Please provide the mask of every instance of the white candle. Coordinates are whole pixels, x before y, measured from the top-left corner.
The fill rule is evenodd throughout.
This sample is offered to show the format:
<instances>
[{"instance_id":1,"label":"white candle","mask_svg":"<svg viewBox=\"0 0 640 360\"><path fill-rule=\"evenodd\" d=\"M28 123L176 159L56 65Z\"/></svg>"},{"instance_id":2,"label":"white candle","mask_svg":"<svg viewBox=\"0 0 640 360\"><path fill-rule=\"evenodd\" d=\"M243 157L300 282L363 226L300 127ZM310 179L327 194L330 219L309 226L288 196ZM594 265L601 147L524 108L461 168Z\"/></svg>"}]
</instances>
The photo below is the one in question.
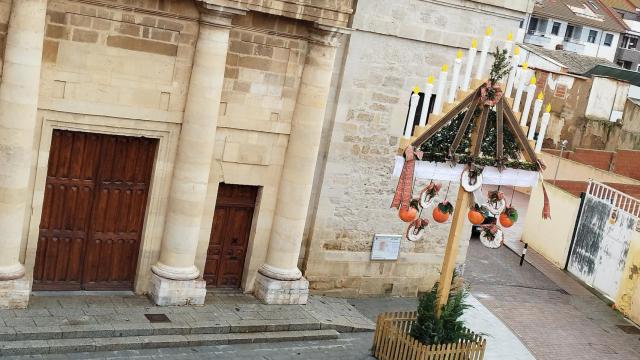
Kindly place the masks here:
<instances>
[{"instance_id":1,"label":"white candle","mask_svg":"<svg viewBox=\"0 0 640 360\"><path fill-rule=\"evenodd\" d=\"M505 96L510 97L513 90L517 71L518 71L519 59L519 48L517 45L513 50L513 55L511 60L512 64L511 63L512 67L509 73L506 90L505 92Z\"/></svg>"},{"instance_id":2,"label":"white candle","mask_svg":"<svg viewBox=\"0 0 640 360\"><path fill-rule=\"evenodd\" d=\"M419 89L416 85L413 89L412 94L410 98L409 112L406 120L404 132L404 137L407 139L411 137L415 117L417 108L419 101Z\"/></svg>"},{"instance_id":3,"label":"white candle","mask_svg":"<svg viewBox=\"0 0 640 360\"><path fill-rule=\"evenodd\" d=\"M478 66L476 70L476 74L475 78L479 80L483 80L483 74L488 52L491 44L491 27L487 27L485 31L485 35L483 40L482 49Z\"/></svg>"},{"instance_id":4,"label":"white candle","mask_svg":"<svg viewBox=\"0 0 640 360\"><path fill-rule=\"evenodd\" d=\"M523 111L521 115L520 125L522 126L526 126L531 105L533 101L533 98L535 94L536 87L535 82L536 84L536 79L537 78L533 77L530 80L530 84L527 88L527 94Z\"/></svg>"},{"instance_id":5,"label":"white candle","mask_svg":"<svg viewBox=\"0 0 640 360\"><path fill-rule=\"evenodd\" d=\"M426 126L429 112L428 112L430 105L433 92L433 81L434 79L432 75L427 78L427 82L424 93L424 98L422 110L420 118L419 126L423 127Z\"/></svg>"},{"instance_id":6,"label":"white candle","mask_svg":"<svg viewBox=\"0 0 640 360\"><path fill-rule=\"evenodd\" d=\"M447 64L442 65L442 66L438 81L438 85L434 105L433 114L440 114L442 110L444 97L445 97L445 89L447 77Z\"/></svg>"},{"instance_id":7,"label":"white candle","mask_svg":"<svg viewBox=\"0 0 640 360\"><path fill-rule=\"evenodd\" d=\"M550 115L551 105L549 104L548 103L542 116L541 122L540 129L536 143L535 150L536 153L540 153L542 148L543 143L547 127L550 119Z\"/></svg>"},{"instance_id":8,"label":"white candle","mask_svg":"<svg viewBox=\"0 0 640 360\"><path fill-rule=\"evenodd\" d=\"M457 50L456 58L454 64L452 76L452 80L450 86L448 95L447 100L448 103L454 103L458 86L458 82L462 63L462 52Z\"/></svg>"},{"instance_id":9,"label":"white candle","mask_svg":"<svg viewBox=\"0 0 640 360\"><path fill-rule=\"evenodd\" d=\"M477 51L476 46L477 48L477 41L473 38L471 45L468 52L468 56L465 70L461 87L463 91L469 91L470 79L471 75L474 61Z\"/></svg>"},{"instance_id":10,"label":"white candle","mask_svg":"<svg viewBox=\"0 0 640 360\"><path fill-rule=\"evenodd\" d=\"M529 140L533 140L535 134L538 121L540 112L543 104L543 94L544 93L540 92L534 105L534 108L531 121L529 128L528 137Z\"/></svg>"},{"instance_id":11,"label":"white candle","mask_svg":"<svg viewBox=\"0 0 640 360\"><path fill-rule=\"evenodd\" d=\"M527 77L527 63L522 63L522 67L519 71L518 82L516 93L514 100L513 107L514 111L518 112L519 110L522 94L525 88L525 80Z\"/></svg>"},{"instance_id":12,"label":"white candle","mask_svg":"<svg viewBox=\"0 0 640 360\"><path fill-rule=\"evenodd\" d=\"M513 35L510 31L507 36L507 41L506 41L504 49L507 51L507 57L509 56L513 47Z\"/></svg>"}]
</instances>

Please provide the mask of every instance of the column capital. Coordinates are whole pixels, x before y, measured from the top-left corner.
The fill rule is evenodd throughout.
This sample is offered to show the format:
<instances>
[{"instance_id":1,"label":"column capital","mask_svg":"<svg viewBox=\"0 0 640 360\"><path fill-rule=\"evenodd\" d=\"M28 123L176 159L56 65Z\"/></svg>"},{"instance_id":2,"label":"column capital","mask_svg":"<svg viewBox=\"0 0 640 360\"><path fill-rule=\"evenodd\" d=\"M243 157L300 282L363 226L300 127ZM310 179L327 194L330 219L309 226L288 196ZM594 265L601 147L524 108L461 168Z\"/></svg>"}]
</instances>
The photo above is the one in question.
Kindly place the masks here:
<instances>
[{"instance_id":1,"label":"column capital","mask_svg":"<svg viewBox=\"0 0 640 360\"><path fill-rule=\"evenodd\" d=\"M232 17L236 15L245 15L248 11L245 9L236 7L213 4L207 0L197 0L197 4L199 5L200 15L200 23L213 26L230 28Z\"/></svg>"},{"instance_id":2,"label":"column capital","mask_svg":"<svg viewBox=\"0 0 640 360\"><path fill-rule=\"evenodd\" d=\"M346 28L324 25L316 24L309 32L308 41L312 43L326 46L337 47L342 36L342 35L350 33L350 30Z\"/></svg>"}]
</instances>

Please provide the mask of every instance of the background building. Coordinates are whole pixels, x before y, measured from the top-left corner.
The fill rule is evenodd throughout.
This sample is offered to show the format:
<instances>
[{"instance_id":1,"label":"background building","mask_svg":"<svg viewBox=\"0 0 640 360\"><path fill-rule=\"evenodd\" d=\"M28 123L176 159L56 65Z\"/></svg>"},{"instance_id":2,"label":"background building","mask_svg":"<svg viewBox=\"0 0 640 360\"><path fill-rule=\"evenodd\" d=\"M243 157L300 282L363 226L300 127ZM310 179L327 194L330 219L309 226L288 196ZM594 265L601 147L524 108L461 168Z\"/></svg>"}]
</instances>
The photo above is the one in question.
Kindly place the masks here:
<instances>
[{"instance_id":1,"label":"background building","mask_svg":"<svg viewBox=\"0 0 640 360\"><path fill-rule=\"evenodd\" d=\"M617 47L621 34L626 31L626 26L614 11L598 0L568 0L562 1L548 0L536 1L531 15L527 21L526 28L527 32L524 39L524 43L540 46L550 50L561 49L584 55L604 58L610 61L614 61Z\"/></svg>"}]
</instances>

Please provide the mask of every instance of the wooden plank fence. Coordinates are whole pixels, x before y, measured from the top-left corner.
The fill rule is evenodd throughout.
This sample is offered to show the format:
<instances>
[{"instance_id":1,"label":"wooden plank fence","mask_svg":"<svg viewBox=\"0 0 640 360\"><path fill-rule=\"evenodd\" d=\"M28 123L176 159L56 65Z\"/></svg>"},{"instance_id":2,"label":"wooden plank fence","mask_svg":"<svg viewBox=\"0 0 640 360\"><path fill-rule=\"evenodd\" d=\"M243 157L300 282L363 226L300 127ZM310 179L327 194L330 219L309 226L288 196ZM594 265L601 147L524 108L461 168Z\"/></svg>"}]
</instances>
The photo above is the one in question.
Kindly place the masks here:
<instances>
[{"instance_id":1,"label":"wooden plank fence","mask_svg":"<svg viewBox=\"0 0 640 360\"><path fill-rule=\"evenodd\" d=\"M454 343L426 346L410 336L411 328L415 322L417 314L413 312L391 312L379 314L377 321L372 351L375 357L380 360L483 360L487 340L469 330L466 331L472 335L472 340L463 340Z\"/></svg>"}]
</instances>

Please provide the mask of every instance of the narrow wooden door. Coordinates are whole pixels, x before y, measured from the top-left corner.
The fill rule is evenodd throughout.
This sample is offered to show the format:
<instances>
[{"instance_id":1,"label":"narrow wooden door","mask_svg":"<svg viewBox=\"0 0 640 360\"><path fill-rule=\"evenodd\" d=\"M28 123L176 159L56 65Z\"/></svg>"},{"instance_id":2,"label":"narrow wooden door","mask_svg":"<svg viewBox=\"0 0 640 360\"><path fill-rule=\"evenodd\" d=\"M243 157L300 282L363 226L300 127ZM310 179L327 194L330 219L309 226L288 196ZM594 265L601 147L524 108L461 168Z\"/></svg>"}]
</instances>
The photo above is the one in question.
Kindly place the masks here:
<instances>
[{"instance_id":1,"label":"narrow wooden door","mask_svg":"<svg viewBox=\"0 0 640 360\"><path fill-rule=\"evenodd\" d=\"M239 288L241 283L248 242L250 235L253 215L258 191L258 187L226 184L222 183L219 187L207 255L207 259L203 276L209 287Z\"/></svg>"},{"instance_id":2,"label":"narrow wooden door","mask_svg":"<svg viewBox=\"0 0 640 360\"><path fill-rule=\"evenodd\" d=\"M128 137L55 130L52 139L34 275L34 290L107 290L132 289L134 279L149 185L157 144L155 139Z\"/></svg>"}]
</instances>

